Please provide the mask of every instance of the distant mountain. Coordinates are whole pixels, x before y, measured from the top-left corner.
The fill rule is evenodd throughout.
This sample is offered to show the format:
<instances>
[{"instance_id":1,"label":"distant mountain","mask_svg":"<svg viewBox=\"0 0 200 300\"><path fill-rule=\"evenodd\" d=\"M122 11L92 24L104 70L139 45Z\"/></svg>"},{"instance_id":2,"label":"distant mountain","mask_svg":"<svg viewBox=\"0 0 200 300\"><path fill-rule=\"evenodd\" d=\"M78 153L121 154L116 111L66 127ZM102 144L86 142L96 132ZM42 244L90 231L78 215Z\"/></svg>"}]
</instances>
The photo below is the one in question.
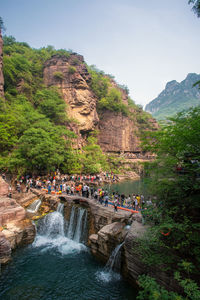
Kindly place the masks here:
<instances>
[{"instance_id":1,"label":"distant mountain","mask_svg":"<svg viewBox=\"0 0 200 300\"><path fill-rule=\"evenodd\" d=\"M193 86L194 83L200 80L200 74L189 73L186 78L180 83L175 80L171 81L167 83L165 89L159 94L157 98L156 98L146 105L145 110L151 113L156 119L161 120L173 115L185 109L199 105L200 105L200 90L198 86L194 87Z\"/></svg>"}]
</instances>

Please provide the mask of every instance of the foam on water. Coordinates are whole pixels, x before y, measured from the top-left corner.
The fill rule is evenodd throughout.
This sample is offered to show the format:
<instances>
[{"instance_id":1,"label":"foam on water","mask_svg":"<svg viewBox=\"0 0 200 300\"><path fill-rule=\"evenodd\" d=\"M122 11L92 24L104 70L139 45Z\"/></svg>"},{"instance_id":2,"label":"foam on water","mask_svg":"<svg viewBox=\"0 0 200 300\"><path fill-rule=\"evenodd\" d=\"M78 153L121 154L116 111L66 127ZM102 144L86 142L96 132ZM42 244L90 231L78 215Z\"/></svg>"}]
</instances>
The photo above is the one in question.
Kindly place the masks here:
<instances>
[{"instance_id":1,"label":"foam on water","mask_svg":"<svg viewBox=\"0 0 200 300\"><path fill-rule=\"evenodd\" d=\"M96 279L99 281L106 283L113 281L117 281L121 280L121 278L120 274L112 271L105 271L101 270L103 271L97 271L95 275L96 275Z\"/></svg>"},{"instance_id":2,"label":"foam on water","mask_svg":"<svg viewBox=\"0 0 200 300\"><path fill-rule=\"evenodd\" d=\"M51 213L46 216L41 220L35 240L32 245L32 247L37 248L41 248L40 251L42 252L46 252L49 250L54 249L58 252L63 255L67 255L73 253L79 253L82 251L87 251L87 247L84 244L80 243L81 230L80 225L85 210L81 209L77 220L78 226L76 226L76 232L77 232L76 236L78 236L77 240L73 240L66 236L64 228L65 226L65 221L63 215L63 204L59 204L57 211ZM72 222L74 222L74 217ZM70 225L72 228L71 224Z\"/></svg>"}]
</instances>

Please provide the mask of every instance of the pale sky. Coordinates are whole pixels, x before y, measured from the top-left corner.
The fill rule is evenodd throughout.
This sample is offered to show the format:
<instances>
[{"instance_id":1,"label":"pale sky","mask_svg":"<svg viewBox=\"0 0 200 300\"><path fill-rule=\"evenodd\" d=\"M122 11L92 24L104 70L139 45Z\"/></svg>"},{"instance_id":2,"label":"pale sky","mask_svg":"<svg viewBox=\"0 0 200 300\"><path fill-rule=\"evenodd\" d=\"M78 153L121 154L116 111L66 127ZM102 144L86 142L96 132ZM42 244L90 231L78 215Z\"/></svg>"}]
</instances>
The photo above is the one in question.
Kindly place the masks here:
<instances>
[{"instance_id":1,"label":"pale sky","mask_svg":"<svg viewBox=\"0 0 200 300\"><path fill-rule=\"evenodd\" d=\"M128 86L132 98L136 103L144 105L154 99L164 89L167 82L173 80L182 81L188 73L200 73L200 21L192 11L187 0L0 0L0 14L7 29L5 34L14 36L18 42L27 42L31 47L38 48L52 44L57 49L61 48L70 49L84 56L85 60L89 65L93 64L106 73L114 75L117 81Z\"/></svg>"}]
</instances>

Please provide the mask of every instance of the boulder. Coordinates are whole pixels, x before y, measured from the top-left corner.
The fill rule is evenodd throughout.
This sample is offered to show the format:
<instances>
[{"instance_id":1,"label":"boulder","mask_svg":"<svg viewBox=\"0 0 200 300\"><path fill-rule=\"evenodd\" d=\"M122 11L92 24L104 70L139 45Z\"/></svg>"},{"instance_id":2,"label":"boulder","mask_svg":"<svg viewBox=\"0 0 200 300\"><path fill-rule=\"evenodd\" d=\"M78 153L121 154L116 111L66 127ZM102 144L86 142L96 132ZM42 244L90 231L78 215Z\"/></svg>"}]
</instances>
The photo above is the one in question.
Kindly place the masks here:
<instances>
[{"instance_id":1,"label":"boulder","mask_svg":"<svg viewBox=\"0 0 200 300\"><path fill-rule=\"evenodd\" d=\"M16 200L6 197L0 197L0 226L8 224L10 222L14 222L16 223L24 219L26 215L25 209L19 205L16 201Z\"/></svg>"},{"instance_id":2,"label":"boulder","mask_svg":"<svg viewBox=\"0 0 200 300\"><path fill-rule=\"evenodd\" d=\"M94 234L90 235L89 240L90 247L93 254L94 255L99 258L103 261L106 262L110 256L115 247L123 241L125 223L117 222L115 222L105 226L96 234Z\"/></svg>"}]
</instances>

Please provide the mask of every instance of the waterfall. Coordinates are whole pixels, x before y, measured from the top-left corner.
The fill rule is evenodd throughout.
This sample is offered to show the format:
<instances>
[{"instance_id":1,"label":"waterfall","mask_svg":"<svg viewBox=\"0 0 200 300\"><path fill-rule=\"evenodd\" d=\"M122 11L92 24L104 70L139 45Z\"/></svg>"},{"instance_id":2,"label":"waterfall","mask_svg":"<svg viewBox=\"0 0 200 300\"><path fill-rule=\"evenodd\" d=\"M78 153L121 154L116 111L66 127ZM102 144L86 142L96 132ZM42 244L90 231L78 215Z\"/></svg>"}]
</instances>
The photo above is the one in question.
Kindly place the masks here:
<instances>
[{"instance_id":1,"label":"waterfall","mask_svg":"<svg viewBox=\"0 0 200 300\"><path fill-rule=\"evenodd\" d=\"M63 215L64 204L59 203L57 211L50 213L40 220L38 221L36 238L33 244L33 247L42 247L42 251L47 251L52 248L54 248L63 255L71 253L79 252L87 249L85 245L80 242L85 241L87 230L87 211L82 208L73 206L71 212L69 224L67 234L65 234L65 228L66 222Z\"/></svg>"},{"instance_id":2,"label":"waterfall","mask_svg":"<svg viewBox=\"0 0 200 300\"><path fill-rule=\"evenodd\" d=\"M80 207L77 207L73 206L71 212L68 230L67 235L68 238L72 239L77 242L82 242L86 241L87 235L87 210Z\"/></svg>"},{"instance_id":3,"label":"waterfall","mask_svg":"<svg viewBox=\"0 0 200 300\"><path fill-rule=\"evenodd\" d=\"M72 206L70 217L69 225L68 229L67 236L69 239L73 239L74 234L74 230L75 216L76 209L75 206Z\"/></svg>"},{"instance_id":4,"label":"waterfall","mask_svg":"<svg viewBox=\"0 0 200 300\"><path fill-rule=\"evenodd\" d=\"M39 199L36 200L31 204L28 206L27 211L27 212L32 213L36 213L38 210L41 204L41 200Z\"/></svg>"},{"instance_id":5,"label":"waterfall","mask_svg":"<svg viewBox=\"0 0 200 300\"><path fill-rule=\"evenodd\" d=\"M44 218L40 220L38 227L38 234L39 234L52 239L57 237L60 236L64 237L64 218L61 212L59 212L63 210L63 204L59 203L57 210L55 212L47 214Z\"/></svg>"},{"instance_id":6,"label":"waterfall","mask_svg":"<svg viewBox=\"0 0 200 300\"><path fill-rule=\"evenodd\" d=\"M111 254L106 264L106 265L102 271L98 271L96 274L97 279L101 281L108 282L114 280L120 280L121 277L119 273L116 273L120 271L121 265L121 247L123 246L124 242L123 242L116 247Z\"/></svg>"},{"instance_id":7,"label":"waterfall","mask_svg":"<svg viewBox=\"0 0 200 300\"><path fill-rule=\"evenodd\" d=\"M77 220L76 231L75 229L74 239L75 241L80 242L81 240L83 226L84 222L82 221L84 221L84 217L85 209L79 208L78 211Z\"/></svg>"},{"instance_id":8,"label":"waterfall","mask_svg":"<svg viewBox=\"0 0 200 300\"><path fill-rule=\"evenodd\" d=\"M118 245L117 246L113 251L110 256L108 262L106 263L105 270L112 271L120 271L121 263L121 252L120 250L124 243L124 242Z\"/></svg>"}]
</instances>

